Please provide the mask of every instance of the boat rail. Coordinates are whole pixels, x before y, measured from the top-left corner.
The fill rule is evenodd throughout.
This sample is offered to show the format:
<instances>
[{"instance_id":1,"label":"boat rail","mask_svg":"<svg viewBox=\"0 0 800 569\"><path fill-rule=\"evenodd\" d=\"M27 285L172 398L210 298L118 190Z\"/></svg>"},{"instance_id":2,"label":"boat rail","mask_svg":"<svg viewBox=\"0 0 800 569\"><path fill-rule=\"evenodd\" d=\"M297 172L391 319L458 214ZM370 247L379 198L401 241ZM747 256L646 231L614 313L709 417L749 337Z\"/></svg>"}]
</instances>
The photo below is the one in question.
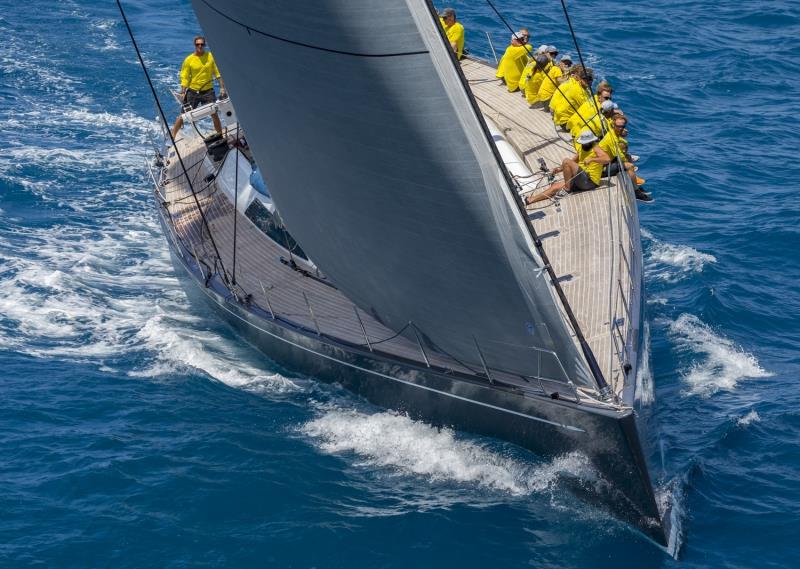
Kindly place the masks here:
<instances>
[{"instance_id":1,"label":"boat rail","mask_svg":"<svg viewBox=\"0 0 800 569\"><path fill-rule=\"evenodd\" d=\"M632 310L639 310L638 299L641 295L642 271L641 263L636 261L641 259L641 245L638 212L636 207L633 183L625 170L621 160L617 157L621 172L617 176L617 191L610 191L609 208L609 216L616 215L617 230L612 232L614 237L612 244L610 290L619 292L610 294L609 311L609 330L612 355L610 366L616 361L625 377L633 368L636 357L634 350L636 330L630 325L636 320Z\"/></svg>"}]
</instances>

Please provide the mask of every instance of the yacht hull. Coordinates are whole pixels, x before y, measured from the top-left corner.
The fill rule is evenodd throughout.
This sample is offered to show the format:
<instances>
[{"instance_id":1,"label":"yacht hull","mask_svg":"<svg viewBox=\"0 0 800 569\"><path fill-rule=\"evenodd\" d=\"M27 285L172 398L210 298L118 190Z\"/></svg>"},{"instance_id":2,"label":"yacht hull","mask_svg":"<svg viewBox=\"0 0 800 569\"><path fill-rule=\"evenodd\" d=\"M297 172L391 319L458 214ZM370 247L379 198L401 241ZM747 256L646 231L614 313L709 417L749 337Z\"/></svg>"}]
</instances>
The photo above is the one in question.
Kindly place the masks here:
<instances>
[{"instance_id":1,"label":"yacht hull","mask_svg":"<svg viewBox=\"0 0 800 569\"><path fill-rule=\"evenodd\" d=\"M622 412L581 405L570 401L520 393L515 389L492 385L484 379L428 368L418 362L382 355L341 343L294 326L234 297L217 277L207 278L178 240L171 238L171 228L159 213L178 277L191 300L209 305L243 338L277 363L296 372L327 382L339 384L376 405L401 412L415 419L508 441L530 450L542 457L553 457L576 451L587 456L600 476L598 481L571 480L567 485L578 497L599 507L636 528L659 545L666 546L669 533L661 519L644 455L634 413L630 410Z\"/></svg>"}]
</instances>

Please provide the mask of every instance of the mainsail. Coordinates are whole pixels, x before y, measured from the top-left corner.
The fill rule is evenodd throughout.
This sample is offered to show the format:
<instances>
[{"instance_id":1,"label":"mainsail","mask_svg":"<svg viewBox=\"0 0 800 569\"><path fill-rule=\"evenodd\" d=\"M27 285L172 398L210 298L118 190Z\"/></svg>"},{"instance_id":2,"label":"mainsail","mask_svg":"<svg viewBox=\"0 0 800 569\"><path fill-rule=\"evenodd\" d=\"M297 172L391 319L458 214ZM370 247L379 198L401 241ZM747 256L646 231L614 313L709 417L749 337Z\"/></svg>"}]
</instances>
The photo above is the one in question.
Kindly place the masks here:
<instances>
[{"instance_id":1,"label":"mainsail","mask_svg":"<svg viewBox=\"0 0 800 569\"><path fill-rule=\"evenodd\" d=\"M565 379L559 369L578 385L597 387L565 321L504 174L437 27L437 20L425 0L324 0L313 2L290 0L193 0L194 8L209 39L250 144L286 226L318 266L348 298L394 331L412 323L427 345L471 365L531 376L538 374Z\"/></svg>"}]
</instances>

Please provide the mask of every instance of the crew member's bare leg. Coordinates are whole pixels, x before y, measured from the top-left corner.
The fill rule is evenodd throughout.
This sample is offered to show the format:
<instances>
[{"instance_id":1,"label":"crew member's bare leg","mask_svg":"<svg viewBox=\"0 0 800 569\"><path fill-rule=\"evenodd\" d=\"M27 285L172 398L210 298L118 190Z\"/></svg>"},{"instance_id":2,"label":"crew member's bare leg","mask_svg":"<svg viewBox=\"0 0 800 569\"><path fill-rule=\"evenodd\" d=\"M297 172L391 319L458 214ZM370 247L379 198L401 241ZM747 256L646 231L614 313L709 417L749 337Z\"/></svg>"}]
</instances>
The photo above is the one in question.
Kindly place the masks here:
<instances>
[{"instance_id":1,"label":"crew member's bare leg","mask_svg":"<svg viewBox=\"0 0 800 569\"><path fill-rule=\"evenodd\" d=\"M548 187L545 191L535 196L529 196L526 200L526 205L530 205L550 198L563 189L570 191L572 180L577 173L579 165L570 159L564 159L562 163L562 170L564 177L564 181L555 182Z\"/></svg>"},{"instance_id":2,"label":"crew member's bare leg","mask_svg":"<svg viewBox=\"0 0 800 569\"><path fill-rule=\"evenodd\" d=\"M176 139L177 135L181 128L182 128L183 124L182 116L180 115L179 115L176 120L172 129L172 139Z\"/></svg>"}]
</instances>

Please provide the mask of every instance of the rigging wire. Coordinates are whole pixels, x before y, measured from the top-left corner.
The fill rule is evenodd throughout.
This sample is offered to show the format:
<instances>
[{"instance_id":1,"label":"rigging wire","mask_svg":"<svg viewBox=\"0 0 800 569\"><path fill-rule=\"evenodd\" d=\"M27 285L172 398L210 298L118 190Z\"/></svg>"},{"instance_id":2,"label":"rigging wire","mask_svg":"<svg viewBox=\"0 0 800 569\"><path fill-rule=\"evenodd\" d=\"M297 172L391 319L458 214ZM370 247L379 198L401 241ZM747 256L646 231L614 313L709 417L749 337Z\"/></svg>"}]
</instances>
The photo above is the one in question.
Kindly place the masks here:
<instances>
[{"instance_id":1,"label":"rigging wire","mask_svg":"<svg viewBox=\"0 0 800 569\"><path fill-rule=\"evenodd\" d=\"M193 196L197 208L207 232L216 256L215 264L218 261L222 270L222 275L226 283L229 279L216 244L212 234L204 211L201 206L193 185L188 176L188 171L186 168L171 131L165 114L145 63L140 51L120 0L115 0L137 55L138 60L146 78L154 100L177 157L186 177L187 182Z\"/></svg>"},{"instance_id":2,"label":"rigging wire","mask_svg":"<svg viewBox=\"0 0 800 569\"><path fill-rule=\"evenodd\" d=\"M566 97L559 84L548 73L544 73L544 75L555 87L557 91L561 94L564 99L587 127L591 130L593 130L589 124L578 112L578 110L572 102ZM486 2L502 22L512 33L513 37L518 37L512 27L506 19L490 0L485 0ZM583 63L583 60L579 52L579 56L584 72L587 68ZM589 96L593 98L590 88L589 91ZM575 37L573 33L573 40Z\"/></svg>"},{"instance_id":3,"label":"rigging wire","mask_svg":"<svg viewBox=\"0 0 800 569\"><path fill-rule=\"evenodd\" d=\"M236 154L235 165L234 196L233 219L233 239L232 268L232 284L236 287L236 271L237 235L238 203L238 195L239 191L238 186L239 162L239 157L241 153L239 150L240 136L240 128L237 120L236 135L236 143L234 147Z\"/></svg>"},{"instance_id":4,"label":"rigging wire","mask_svg":"<svg viewBox=\"0 0 800 569\"><path fill-rule=\"evenodd\" d=\"M580 62L584 69L586 69L584 61L571 20L566 4L565 0L560 0L560 1L571 36ZM596 98L592 96L591 99L593 101L597 115L601 115L599 106ZM603 125L602 118L600 124L601 128L601 132L605 133L605 129Z\"/></svg>"},{"instance_id":5,"label":"rigging wire","mask_svg":"<svg viewBox=\"0 0 800 569\"><path fill-rule=\"evenodd\" d=\"M540 237L530 222L526 223L535 246L541 257L543 265L560 300L570 324L574 331L579 345L602 396L606 397L612 392L604 376L595 356L584 335L565 293L562 288L547 255ZM490 0L486 0L486 2L515 36L516 34L507 21ZM506 174L506 178L512 188L515 184L519 186L518 182L512 178L505 167L503 162L498 157L499 163ZM527 212L521 202L518 193L512 190L515 200L523 215L527 220ZM476 106L468 88L468 84L463 77L463 73L459 73L466 87L466 91ZM550 77L559 92L563 93L557 83ZM565 97L573 110L577 113L575 106ZM583 118L583 122L589 126Z\"/></svg>"}]
</instances>

